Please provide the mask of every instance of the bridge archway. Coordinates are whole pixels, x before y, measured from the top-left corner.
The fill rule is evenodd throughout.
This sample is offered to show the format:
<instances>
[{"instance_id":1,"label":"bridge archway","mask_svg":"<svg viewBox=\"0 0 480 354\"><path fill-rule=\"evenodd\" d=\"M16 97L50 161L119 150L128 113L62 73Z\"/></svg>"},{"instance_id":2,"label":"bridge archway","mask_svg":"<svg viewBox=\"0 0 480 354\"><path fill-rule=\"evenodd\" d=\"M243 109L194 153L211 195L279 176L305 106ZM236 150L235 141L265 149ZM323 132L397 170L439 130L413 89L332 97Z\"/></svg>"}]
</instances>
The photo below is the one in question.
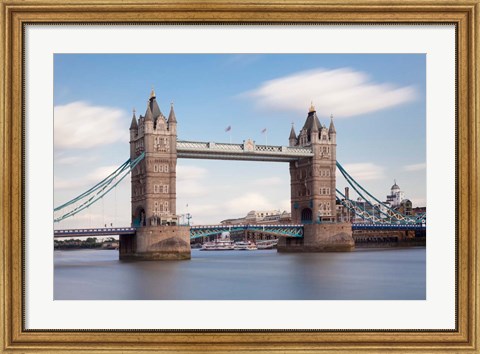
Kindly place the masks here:
<instances>
[{"instance_id":1,"label":"bridge archway","mask_svg":"<svg viewBox=\"0 0 480 354\"><path fill-rule=\"evenodd\" d=\"M313 215L312 210L309 208L303 208L301 212L301 223L304 224L311 224Z\"/></svg>"},{"instance_id":2,"label":"bridge archway","mask_svg":"<svg viewBox=\"0 0 480 354\"><path fill-rule=\"evenodd\" d=\"M133 216L132 220L132 227L135 227L146 226L146 222L145 211L143 207L137 207Z\"/></svg>"}]
</instances>

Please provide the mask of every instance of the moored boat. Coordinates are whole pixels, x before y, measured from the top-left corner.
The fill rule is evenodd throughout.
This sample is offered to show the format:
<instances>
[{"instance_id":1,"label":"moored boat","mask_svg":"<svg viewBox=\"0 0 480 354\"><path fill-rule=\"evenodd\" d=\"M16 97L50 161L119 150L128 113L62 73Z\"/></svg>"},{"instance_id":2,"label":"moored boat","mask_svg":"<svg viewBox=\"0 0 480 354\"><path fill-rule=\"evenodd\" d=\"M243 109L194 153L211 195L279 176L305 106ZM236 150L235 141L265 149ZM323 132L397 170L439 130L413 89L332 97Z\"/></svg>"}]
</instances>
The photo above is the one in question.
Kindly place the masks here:
<instances>
[{"instance_id":1,"label":"moored boat","mask_svg":"<svg viewBox=\"0 0 480 354\"><path fill-rule=\"evenodd\" d=\"M256 246L258 250L272 249L276 248L278 243L278 239L273 239L275 240L271 240L257 241Z\"/></svg>"},{"instance_id":2,"label":"moored boat","mask_svg":"<svg viewBox=\"0 0 480 354\"><path fill-rule=\"evenodd\" d=\"M205 251L219 251L230 250L234 250L235 245L234 241L230 239L229 235L226 235L222 234L222 235L219 239L215 239L214 241L204 243L201 248L200 250Z\"/></svg>"},{"instance_id":3,"label":"moored boat","mask_svg":"<svg viewBox=\"0 0 480 354\"><path fill-rule=\"evenodd\" d=\"M247 241L238 241L240 242L236 242L234 248L236 250L245 250L249 251L253 250L257 250L256 244L250 241L246 242Z\"/></svg>"}]
</instances>

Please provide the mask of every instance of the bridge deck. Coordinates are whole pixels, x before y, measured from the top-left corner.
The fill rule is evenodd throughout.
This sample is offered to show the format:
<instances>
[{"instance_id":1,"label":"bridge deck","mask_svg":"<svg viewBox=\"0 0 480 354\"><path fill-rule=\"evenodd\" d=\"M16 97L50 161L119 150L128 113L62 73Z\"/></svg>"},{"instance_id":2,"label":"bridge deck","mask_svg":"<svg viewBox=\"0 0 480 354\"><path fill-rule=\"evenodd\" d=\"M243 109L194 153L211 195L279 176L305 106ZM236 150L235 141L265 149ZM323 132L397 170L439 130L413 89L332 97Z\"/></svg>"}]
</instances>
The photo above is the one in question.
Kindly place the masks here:
<instances>
[{"instance_id":1,"label":"bridge deck","mask_svg":"<svg viewBox=\"0 0 480 354\"><path fill-rule=\"evenodd\" d=\"M199 225L190 227L191 238L203 237L229 231L240 231L245 230L256 231L260 231L286 237L303 237L303 225L299 224L295 225L291 224L273 224L269 225L257 224L240 224L238 225ZM128 227L121 227L117 228L102 228L76 229L54 230L54 238L67 237L108 236L113 235L134 235L136 232L136 228ZM394 230L405 231L410 230L421 231L426 230L426 224L382 224L354 223L351 230Z\"/></svg>"},{"instance_id":2,"label":"bridge deck","mask_svg":"<svg viewBox=\"0 0 480 354\"><path fill-rule=\"evenodd\" d=\"M77 229L54 230L54 238L65 237L78 236L76 237L97 236L123 235L132 235L136 233L136 229L131 227L121 227L117 228L99 228Z\"/></svg>"},{"instance_id":3,"label":"bridge deck","mask_svg":"<svg viewBox=\"0 0 480 354\"><path fill-rule=\"evenodd\" d=\"M234 144L207 142L177 141L177 157L182 158L213 159L226 160L242 160L261 161L284 162L296 161L301 158L313 157L312 148L261 145L256 145L251 141L241 144Z\"/></svg>"},{"instance_id":4,"label":"bridge deck","mask_svg":"<svg viewBox=\"0 0 480 354\"><path fill-rule=\"evenodd\" d=\"M406 231L410 230L421 231L426 230L426 224L395 224L379 223L375 224L369 223L352 223L352 230L391 230Z\"/></svg>"}]
</instances>

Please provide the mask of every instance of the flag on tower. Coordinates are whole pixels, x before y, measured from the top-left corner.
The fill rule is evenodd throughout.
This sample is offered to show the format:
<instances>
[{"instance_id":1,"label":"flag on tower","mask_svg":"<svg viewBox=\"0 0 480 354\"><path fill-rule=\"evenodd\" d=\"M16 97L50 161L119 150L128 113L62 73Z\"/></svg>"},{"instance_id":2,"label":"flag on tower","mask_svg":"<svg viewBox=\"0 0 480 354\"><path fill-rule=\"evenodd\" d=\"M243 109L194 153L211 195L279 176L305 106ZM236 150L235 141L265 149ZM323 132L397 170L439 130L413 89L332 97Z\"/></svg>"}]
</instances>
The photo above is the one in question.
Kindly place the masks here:
<instances>
[{"instance_id":1,"label":"flag on tower","mask_svg":"<svg viewBox=\"0 0 480 354\"><path fill-rule=\"evenodd\" d=\"M264 128L261 132L262 134L265 133L266 133L267 129L268 128Z\"/></svg>"},{"instance_id":2,"label":"flag on tower","mask_svg":"<svg viewBox=\"0 0 480 354\"><path fill-rule=\"evenodd\" d=\"M231 130L231 126L229 125L226 129L225 127L225 132L229 132Z\"/></svg>"}]
</instances>

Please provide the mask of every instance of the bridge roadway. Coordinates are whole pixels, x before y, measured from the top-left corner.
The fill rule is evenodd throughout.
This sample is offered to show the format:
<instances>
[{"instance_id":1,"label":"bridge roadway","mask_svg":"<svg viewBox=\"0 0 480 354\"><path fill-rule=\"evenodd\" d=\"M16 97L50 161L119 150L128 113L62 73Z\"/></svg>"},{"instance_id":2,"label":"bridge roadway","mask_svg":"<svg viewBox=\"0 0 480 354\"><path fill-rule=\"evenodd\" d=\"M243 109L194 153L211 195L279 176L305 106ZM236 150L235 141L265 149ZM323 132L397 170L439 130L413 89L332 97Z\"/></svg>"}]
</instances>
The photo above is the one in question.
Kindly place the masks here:
<instances>
[{"instance_id":1,"label":"bridge roadway","mask_svg":"<svg viewBox=\"0 0 480 354\"><path fill-rule=\"evenodd\" d=\"M123 235L133 235L136 233L136 229L131 227L121 227L115 228L94 228L78 229L74 229L54 230L54 238L67 237L74 236L78 237L97 236Z\"/></svg>"},{"instance_id":2,"label":"bridge roadway","mask_svg":"<svg viewBox=\"0 0 480 354\"><path fill-rule=\"evenodd\" d=\"M191 226L190 234L192 239L209 236L227 231L231 232L247 230L252 231L259 231L285 237L294 237L299 238L303 237L303 225L281 224L264 225L252 224L240 225L213 225ZM100 236L123 235L134 235L137 229L130 227L121 227L115 228L111 228L94 228L74 229L54 230L54 238ZM380 224L354 223L351 230L391 230L406 231L411 230L418 231L422 231L426 230L426 224Z\"/></svg>"},{"instance_id":3,"label":"bridge roadway","mask_svg":"<svg viewBox=\"0 0 480 354\"><path fill-rule=\"evenodd\" d=\"M248 140L241 144L235 144L208 142L177 141L177 158L217 159L222 160L243 160L258 161L287 162L294 161L313 156L313 150L309 147L292 147L282 146L256 145L252 140Z\"/></svg>"},{"instance_id":4,"label":"bridge roadway","mask_svg":"<svg viewBox=\"0 0 480 354\"><path fill-rule=\"evenodd\" d=\"M214 235L229 231L231 232L248 230L253 231L261 231L279 236L292 237L303 237L303 225L295 225L287 224L283 225L277 224L275 225L217 225L195 226L190 226L190 235L192 239ZM136 228L128 227L120 227L118 228L96 228L74 229L54 230L54 238L99 236L122 235L134 235L136 232Z\"/></svg>"},{"instance_id":5,"label":"bridge roadway","mask_svg":"<svg viewBox=\"0 0 480 354\"><path fill-rule=\"evenodd\" d=\"M370 223L352 223L352 230L390 230L407 231L411 230L418 231L422 231L426 230L426 224L398 224L378 223L374 224Z\"/></svg>"}]
</instances>

